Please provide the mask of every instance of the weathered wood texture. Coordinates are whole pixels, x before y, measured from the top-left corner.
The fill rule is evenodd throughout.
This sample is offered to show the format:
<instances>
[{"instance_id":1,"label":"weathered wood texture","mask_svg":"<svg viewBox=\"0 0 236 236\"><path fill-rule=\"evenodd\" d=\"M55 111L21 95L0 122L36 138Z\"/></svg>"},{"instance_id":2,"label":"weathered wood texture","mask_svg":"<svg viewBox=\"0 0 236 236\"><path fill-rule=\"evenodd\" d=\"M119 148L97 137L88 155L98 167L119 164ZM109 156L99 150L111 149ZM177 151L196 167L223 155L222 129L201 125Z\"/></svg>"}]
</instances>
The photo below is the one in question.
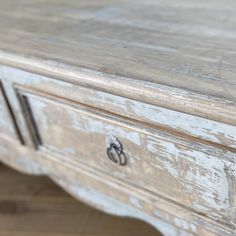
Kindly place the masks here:
<instances>
[{"instance_id":1,"label":"weathered wood texture","mask_svg":"<svg viewBox=\"0 0 236 236\"><path fill-rule=\"evenodd\" d=\"M15 0L7 1L1 0L0 5L1 18L0 23L1 38L0 43L0 48L38 57L44 57L53 61L62 62L112 74L184 88L202 93L216 95L229 99L235 99L235 76L236 70L235 65L236 55L234 50L236 33L235 25L236 19L235 13L236 5L234 0L221 1L209 0L199 2L186 0L173 2L173 1L130 1L116 0L88 1L42 0L35 1L27 0L20 1Z\"/></svg>"},{"instance_id":2,"label":"weathered wood texture","mask_svg":"<svg viewBox=\"0 0 236 236\"><path fill-rule=\"evenodd\" d=\"M165 236L182 235L186 235L190 236L201 235L205 236L214 235L220 236L223 235L230 236L234 235L233 229L217 224L217 222L209 220L206 216L196 214L174 204L139 188L127 184L123 182L117 181L87 165L78 165L71 160L66 160L60 156L48 155L40 153L36 153L28 148L23 146L21 147L9 142L8 140L1 138L0 151L1 152L0 159L1 161L18 170L31 174L46 174L75 197L97 208L109 213L121 216L130 216L147 221L161 231Z\"/></svg>"},{"instance_id":3,"label":"weathered wood texture","mask_svg":"<svg viewBox=\"0 0 236 236\"><path fill-rule=\"evenodd\" d=\"M236 159L234 146L236 138L234 133L235 127L205 119L200 123L200 118L182 113L178 113L174 116L175 111L167 111L162 108L109 94L103 92L75 86L64 82L1 66L0 75L4 83L14 83L15 91L20 99L23 112L30 134L30 139L34 141L35 148L64 156L66 161L72 158L77 163L83 162L108 173L115 177L134 184L139 187L149 190L181 205L228 224L235 215L235 183L230 180L235 178L235 172L228 170L233 168ZM128 164L125 168L119 168L112 166L106 156L107 141L110 136L117 136L121 141L127 154ZM161 181L164 177L166 182ZM172 112L170 116L166 115Z\"/></svg>"},{"instance_id":4,"label":"weathered wood texture","mask_svg":"<svg viewBox=\"0 0 236 236\"><path fill-rule=\"evenodd\" d=\"M77 86L70 83L46 77L0 65L0 78L4 80L4 84L11 99L15 97L15 91L11 84L15 84L15 89L20 88L24 90L30 89L34 91L47 93L78 102L111 113L134 120L138 120L141 122L160 129L167 130L180 136L194 137L199 139L197 141L209 141L212 145L217 144L221 144L224 146L235 148L236 146L236 129L235 125L231 125L219 122L206 118L202 118L198 116L191 115L181 112L156 106L119 96L114 95L109 93L94 89L89 89L85 87ZM19 114L19 107L15 107L15 111ZM18 100L13 99L13 107ZM134 90L130 89L130 94L132 94ZM22 126L23 122L19 121Z\"/></svg>"},{"instance_id":5,"label":"weathered wood texture","mask_svg":"<svg viewBox=\"0 0 236 236\"><path fill-rule=\"evenodd\" d=\"M236 213L234 208L235 202L231 200L234 196L231 190L234 186L230 181L233 176L228 173L226 169L233 165L230 158L236 158L234 153L184 140L162 132L146 129L145 126L141 126L136 123L123 120L98 111L74 104L63 104L63 100L55 101L55 98L45 99L46 95L42 97L24 94L27 104L25 104L32 113L27 116L31 118L30 122L30 127L35 126L32 131L33 139L35 140L37 149L43 148L43 151L57 153L67 158L72 158L77 162L82 162L123 181L130 182L141 188L163 195L167 198L177 202L184 207L188 207L221 221L220 218L226 223L230 221L232 216ZM113 165L106 156L106 150L112 137L118 138L123 145L127 160L127 165L124 167L118 167Z\"/></svg>"},{"instance_id":6,"label":"weathered wood texture","mask_svg":"<svg viewBox=\"0 0 236 236\"><path fill-rule=\"evenodd\" d=\"M199 2L183 0L174 2L170 1L126 1L120 0L84 1L23 0L19 2L16 0L8 1L0 0L0 62L35 71L55 76L78 83L88 84L126 96L130 96L173 109L180 110L193 114L209 117L235 125L236 121L236 104L235 63L236 59L235 48L235 24L236 18L235 14L236 4L234 0L221 1L209 0ZM133 93L128 92L132 87Z\"/></svg>"},{"instance_id":7,"label":"weathered wood texture","mask_svg":"<svg viewBox=\"0 0 236 236\"><path fill-rule=\"evenodd\" d=\"M32 174L46 174L56 182L77 198L107 212L123 216L132 216L146 221L158 228L166 236L200 235L205 236L235 236L236 228L236 71L235 14L236 4L234 0L221 1L209 0L204 1L114 0L88 1L42 0L0 1L0 80L2 85L0 92L0 140L0 159L9 165ZM113 166L106 155L106 150L110 136L116 136L122 143L127 160L126 166Z\"/></svg>"},{"instance_id":8,"label":"weathered wood texture","mask_svg":"<svg viewBox=\"0 0 236 236\"><path fill-rule=\"evenodd\" d=\"M152 236L161 236L156 230L143 222L126 218L120 218L102 213L80 202L75 200L67 194L45 177L36 177L23 175L5 167L6 166L0 165L0 236L57 236L89 236L141 236L145 235Z\"/></svg>"}]
</instances>

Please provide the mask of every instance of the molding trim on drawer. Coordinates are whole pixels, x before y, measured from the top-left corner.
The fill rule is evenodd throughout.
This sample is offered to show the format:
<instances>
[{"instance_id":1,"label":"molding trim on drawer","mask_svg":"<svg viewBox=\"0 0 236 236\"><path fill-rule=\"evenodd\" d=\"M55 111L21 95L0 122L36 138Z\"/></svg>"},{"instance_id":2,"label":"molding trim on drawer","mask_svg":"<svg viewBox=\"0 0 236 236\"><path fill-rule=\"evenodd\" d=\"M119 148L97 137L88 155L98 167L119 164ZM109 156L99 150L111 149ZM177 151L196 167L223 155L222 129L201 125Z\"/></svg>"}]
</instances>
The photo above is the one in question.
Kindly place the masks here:
<instances>
[{"instance_id":1,"label":"molding trim on drawer","mask_svg":"<svg viewBox=\"0 0 236 236\"><path fill-rule=\"evenodd\" d=\"M202 139L196 142L211 142L211 145L223 145L222 148L236 148L236 126L227 124L193 115L172 110L133 100L104 92L77 86L72 86L71 84L53 79L12 68L9 68L4 66L0 66L0 75L4 77L4 79L13 81L11 83L20 83L24 90L27 90L27 86L31 90L43 91L44 93L53 94L60 96L64 96L68 99L90 106L105 110L115 114L121 115L128 118L135 119L151 126L155 126L159 129L174 133L178 136L185 136L189 139Z\"/></svg>"},{"instance_id":2,"label":"molding trim on drawer","mask_svg":"<svg viewBox=\"0 0 236 236\"><path fill-rule=\"evenodd\" d=\"M75 101L85 105L97 108L101 110L132 119L158 129L175 134L175 135L185 137L188 139L200 139L195 142L208 142L209 145L221 145L220 148L236 148L236 126L193 115L171 109L161 107L149 104L139 101L96 90L89 88L79 86L75 86L69 83L46 77L34 74L21 70L0 65L0 77L14 84L18 87L22 87L24 91L28 89L49 94L54 94L59 97L65 97L69 100Z\"/></svg>"},{"instance_id":3,"label":"molding trim on drawer","mask_svg":"<svg viewBox=\"0 0 236 236\"><path fill-rule=\"evenodd\" d=\"M28 121L30 131L35 141L36 148L43 153L54 156L61 156L64 160L63 164L70 160L77 165L87 165L99 171L112 175L112 177L131 184L137 187L146 189L154 194L158 194L164 198L174 202L179 205L189 208L196 212L207 215L211 218L223 223L227 224L230 215L234 214L233 210L235 205L234 193L235 181L236 176L228 175L227 168L236 162L236 154L228 150L225 150L182 138L160 131L152 129L131 120L122 118L108 113L70 101L47 94L26 90L22 88L18 88L26 118ZM106 151L105 140L107 135L112 135L116 136L121 140L124 147L124 151L127 155L128 163L125 167L119 167L112 165L105 155ZM83 143L84 147L79 144Z\"/></svg>"},{"instance_id":4,"label":"molding trim on drawer","mask_svg":"<svg viewBox=\"0 0 236 236\"><path fill-rule=\"evenodd\" d=\"M13 141L17 140L19 142L22 144L24 143L17 124L12 110L6 94L2 83L0 80L0 133L5 137Z\"/></svg>"},{"instance_id":5,"label":"molding trim on drawer","mask_svg":"<svg viewBox=\"0 0 236 236\"><path fill-rule=\"evenodd\" d=\"M128 78L104 73L82 68L68 64L44 59L45 58L36 57L1 49L0 52L0 62L4 65L10 66L35 73L56 78L62 81L66 81L72 84L77 85L88 86L93 88L122 96L139 101L191 114L207 118L232 125L236 125L236 106L235 102L217 97L192 92L179 88L175 88L170 86L143 81L138 80L134 78Z\"/></svg>"}]
</instances>

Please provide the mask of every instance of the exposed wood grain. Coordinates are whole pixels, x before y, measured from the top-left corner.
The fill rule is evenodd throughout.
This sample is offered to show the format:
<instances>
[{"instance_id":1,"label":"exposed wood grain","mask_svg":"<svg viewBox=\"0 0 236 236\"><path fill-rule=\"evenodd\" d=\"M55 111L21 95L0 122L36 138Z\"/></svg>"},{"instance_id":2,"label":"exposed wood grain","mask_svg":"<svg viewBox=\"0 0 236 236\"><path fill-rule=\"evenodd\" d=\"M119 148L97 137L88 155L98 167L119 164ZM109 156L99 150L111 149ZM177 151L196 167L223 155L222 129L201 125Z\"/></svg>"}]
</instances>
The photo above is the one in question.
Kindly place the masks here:
<instances>
[{"instance_id":1,"label":"exposed wood grain","mask_svg":"<svg viewBox=\"0 0 236 236\"><path fill-rule=\"evenodd\" d=\"M234 75L235 71L234 64L235 52L230 49L235 48L234 38L236 34L234 27L236 20L234 12L236 5L232 0L225 3L218 1L216 7L215 1L209 0L203 2L199 5L192 1L184 6L184 0L173 6L171 2L153 1L136 1L134 5L132 1L92 1L88 5L87 1L75 1L71 2L63 1L35 1L25 0L20 3L16 1L6 2L1 0L1 31L2 35L1 42L1 48L10 48L20 52L37 55L74 64L99 71L101 70L133 78L163 83L178 87L185 87L189 90L193 90L218 93L226 97L230 96L226 91L233 91L231 86L235 87ZM226 88L220 88L221 80ZM13 12L11 5L15 5ZM234 92L230 95L235 98ZM183 76L188 79L183 81Z\"/></svg>"},{"instance_id":2,"label":"exposed wood grain","mask_svg":"<svg viewBox=\"0 0 236 236\"><path fill-rule=\"evenodd\" d=\"M1 13L0 30L1 34L0 43L0 62L40 73L45 73L78 83L101 87L111 92L147 101L154 104L226 122L235 125L236 110L235 101L236 97L235 68L236 55L235 50L235 39L236 31L234 26L236 5L234 1L228 0L226 4L221 1L206 0L198 4L193 1L189 2L179 0L174 6L171 1L135 1L135 5L132 1L89 1L52 1L38 0L33 3L29 0L6 2L2 0L0 4ZM133 94L126 91L127 85L133 88ZM111 76L113 83L106 82L105 78L111 80ZM13 4L15 11L11 10Z\"/></svg>"}]
</instances>

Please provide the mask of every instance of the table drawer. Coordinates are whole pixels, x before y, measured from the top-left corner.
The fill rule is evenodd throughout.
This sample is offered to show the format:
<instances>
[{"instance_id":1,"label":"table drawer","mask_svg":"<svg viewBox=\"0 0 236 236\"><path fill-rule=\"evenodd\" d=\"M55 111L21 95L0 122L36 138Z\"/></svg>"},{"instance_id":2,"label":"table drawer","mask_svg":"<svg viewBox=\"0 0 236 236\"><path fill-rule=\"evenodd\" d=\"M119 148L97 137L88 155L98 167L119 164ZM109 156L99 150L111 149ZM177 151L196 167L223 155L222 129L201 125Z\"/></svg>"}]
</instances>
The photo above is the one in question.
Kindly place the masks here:
<instances>
[{"instance_id":1,"label":"table drawer","mask_svg":"<svg viewBox=\"0 0 236 236\"><path fill-rule=\"evenodd\" d=\"M229 151L188 140L160 131L148 128L131 120L100 111L96 109L52 96L27 92L21 92L21 99L23 106L27 108L29 129L39 151L52 155L64 157L64 161L71 160L77 165L87 165L119 180L149 191L202 214L205 214L218 220L226 221L235 214L235 201L232 190L235 186L235 172L231 171L235 158L235 154Z\"/></svg>"}]
</instances>

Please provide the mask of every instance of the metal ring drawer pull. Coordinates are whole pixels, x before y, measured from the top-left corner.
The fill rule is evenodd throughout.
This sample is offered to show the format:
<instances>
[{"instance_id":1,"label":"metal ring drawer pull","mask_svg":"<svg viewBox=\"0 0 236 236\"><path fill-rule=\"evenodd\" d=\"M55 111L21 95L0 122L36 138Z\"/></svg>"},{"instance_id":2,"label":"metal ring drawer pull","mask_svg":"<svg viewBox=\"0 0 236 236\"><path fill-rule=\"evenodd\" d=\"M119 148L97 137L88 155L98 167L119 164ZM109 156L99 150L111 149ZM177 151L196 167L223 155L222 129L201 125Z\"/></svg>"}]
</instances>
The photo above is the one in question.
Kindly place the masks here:
<instances>
[{"instance_id":1,"label":"metal ring drawer pull","mask_svg":"<svg viewBox=\"0 0 236 236\"><path fill-rule=\"evenodd\" d=\"M114 163L118 165L125 165L126 163L126 157L123 151L123 149L122 144L118 141L120 140L116 139L115 142L110 143L110 145L107 149L107 154L110 160Z\"/></svg>"}]
</instances>

